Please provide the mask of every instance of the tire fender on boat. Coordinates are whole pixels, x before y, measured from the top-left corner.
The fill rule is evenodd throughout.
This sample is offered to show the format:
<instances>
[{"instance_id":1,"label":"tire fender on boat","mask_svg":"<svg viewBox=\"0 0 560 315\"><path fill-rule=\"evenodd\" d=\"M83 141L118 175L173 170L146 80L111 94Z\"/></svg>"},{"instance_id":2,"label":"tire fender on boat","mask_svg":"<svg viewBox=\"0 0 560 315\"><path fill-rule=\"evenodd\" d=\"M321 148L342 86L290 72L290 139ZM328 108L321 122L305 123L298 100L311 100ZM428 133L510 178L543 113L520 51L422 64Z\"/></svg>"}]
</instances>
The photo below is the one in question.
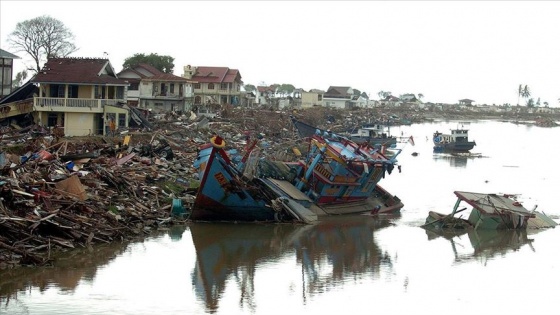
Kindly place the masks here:
<instances>
[{"instance_id":1,"label":"tire fender on boat","mask_svg":"<svg viewBox=\"0 0 560 315\"><path fill-rule=\"evenodd\" d=\"M225 140L224 140L220 137L216 135L217 136L213 136L210 141L213 147L216 148L220 149L224 148L226 144Z\"/></svg>"},{"instance_id":2,"label":"tire fender on boat","mask_svg":"<svg viewBox=\"0 0 560 315\"><path fill-rule=\"evenodd\" d=\"M436 136L435 138L434 136L434 142L436 143L440 143L441 141L441 137L440 136Z\"/></svg>"}]
</instances>

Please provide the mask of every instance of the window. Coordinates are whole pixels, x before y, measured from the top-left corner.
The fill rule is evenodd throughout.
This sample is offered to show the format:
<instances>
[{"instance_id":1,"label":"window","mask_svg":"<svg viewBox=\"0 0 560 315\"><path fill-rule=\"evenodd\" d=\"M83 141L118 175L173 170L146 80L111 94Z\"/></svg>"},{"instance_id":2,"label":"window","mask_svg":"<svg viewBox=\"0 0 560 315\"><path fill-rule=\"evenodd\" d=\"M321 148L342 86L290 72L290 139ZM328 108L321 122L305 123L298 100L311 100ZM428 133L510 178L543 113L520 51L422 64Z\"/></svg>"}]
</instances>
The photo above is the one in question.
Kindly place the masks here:
<instances>
[{"instance_id":1,"label":"window","mask_svg":"<svg viewBox=\"0 0 560 315\"><path fill-rule=\"evenodd\" d=\"M228 84L226 83L221 83L220 88L220 90L227 90L228 86Z\"/></svg>"},{"instance_id":2,"label":"window","mask_svg":"<svg viewBox=\"0 0 560 315\"><path fill-rule=\"evenodd\" d=\"M208 89L210 90L214 90L215 88L214 84L213 83L209 83L208 85Z\"/></svg>"},{"instance_id":3,"label":"window","mask_svg":"<svg viewBox=\"0 0 560 315\"><path fill-rule=\"evenodd\" d=\"M101 86L96 85L94 91L94 97L97 99L104 99L105 97L105 89Z\"/></svg>"},{"instance_id":4,"label":"window","mask_svg":"<svg viewBox=\"0 0 560 315\"><path fill-rule=\"evenodd\" d=\"M48 116L47 123L47 127L53 127L57 125L58 118L58 114L54 113L49 113Z\"/></svg>"},{"instance_id":5,"label":"window","mask_svg":"<svg viewBox=\"0 0 560 315\"><path fill-rule=\"evenodd\" d=\"M131 83L128 88L128 90L138 90L139 88L139 84L137 83ZM145 84L147 84L146 82Z\"/></svg>"},{"instance_id":6,"label":"window","mask_svg":"<svg viewBox=\"0 0 560 315\"><path fill-rule=\"evenodd\" d=\"M126 126L126 114L122 113L118 113L118 125L119 127L123 127Z\"/></svg>"},{"instance_id":7,"label":"window","mask_svg":"<svg viewBox=\"0 0 560 315\"><path fill-rule=\"evenodd\" d=\"M200 96L196 96L194 100L194 104L200 105L201 103L201 98Z\"/></svg>"},{"instance_id":8,"label":"window","mask_svg":"<svg viewBox=\"0 0 560 315\"><path fill-rule=\"evenodd\" d=\"M50 86L50 93L49 97L65 98L65 86L63 85L54 84Z\"/></svg>"},{"instance_id":9,"label":"window","mask_svg":"<svg viewBox=\"0 0 560 315\"><path fill-rule=\"evenodd\" d=\"M174 94L172 93L174 93L174 88L175 90L174 85L175 84L170 84L170 93Z\"/></svg>"},{"instance_id":10,"label":"window","mask_svg":"<svg viewBox=\"0 0 560 315\"><path fill-rule=\"evenodd\" d=\"M78 85L69 85L68 88L68 98L78 98L78 93L79 89Z\"/></svg>"},{"instance_id":11,"label":"window","mask_svg":"<svg viewBox=\"0 0 560 315\"><path fill-rule=\"evenodd\" d=\"M122 86L118 86L117 89L116 94L116 98L119 99L124 99L124 87Z\"/></svg>"},{"instance_id":12,"label":"window","mask_svg":"<svg viewBox=\"0 0 560 315\"><path fill-rule=\"evenodd\" d=\"M193 85L194 89L200 89L201 88L201 84L200 83L196 83Z\"/></svg>"}]
</instances>

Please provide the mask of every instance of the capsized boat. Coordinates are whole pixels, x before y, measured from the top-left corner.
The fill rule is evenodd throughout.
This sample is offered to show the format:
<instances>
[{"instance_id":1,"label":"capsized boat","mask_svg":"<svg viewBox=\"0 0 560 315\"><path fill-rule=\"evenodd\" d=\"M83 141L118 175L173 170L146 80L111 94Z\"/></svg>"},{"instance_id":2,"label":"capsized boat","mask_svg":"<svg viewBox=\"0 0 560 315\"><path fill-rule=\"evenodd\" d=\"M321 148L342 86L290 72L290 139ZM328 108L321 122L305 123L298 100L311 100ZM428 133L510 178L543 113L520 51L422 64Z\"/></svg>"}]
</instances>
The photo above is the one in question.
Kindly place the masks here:
<instances>
[{"instance_id":1,"label":"capsized boat","mask_svg":"<svg viewBox=\"0 0 560 315\"><path fill-rule=\"evenodd\" d=\"M454 191L457 198L453 211L447 215L432 211L430 211L425 223L422 227L433 229L487 229L491 230L502 229L533 229L554 227L558 224L543 212L531 211L527 210L521 203L516 200L516 196L511 194L494 194ZM472 209L467 219L454 216L468 208L458 209L462 203L468 204Z\"/></svg>"},{"instance_id":2,"label":"capsized boat","mask_svg":"<svg viewBox=\"0 0 560 315\"><path fill-rule=\"evenodd\" d=\"M192 220L227 221L279 221L292 220L313 222L317 216L368 212L372 214L397 213L403 206L402 201L377 184L395 168L397 154L389 158L368 144L357 144L348 139L329 133L321 135L319 131L311 137L308 151L301 161L293 162L274 161L267 159L259 158L254 141L242 156L235 150L224 151L225 141L219 137L214 137L209 144L203 145L193 166L199 171L200 185L191 214Z\"/></svg>"},{"instance_id":3,"label":"capsized boat","mask_svg":"<svg viewBox=\"0 0 560 315\"><path fill-rule=\"evenodd\" d=\"M444 134L438 131L436 131L433 135L434 152L467 152L474 148L476 141L470 141L468 135L468 129L456 128L457 129L452 129L450 134Z\"/></svg>"}]
</instances>

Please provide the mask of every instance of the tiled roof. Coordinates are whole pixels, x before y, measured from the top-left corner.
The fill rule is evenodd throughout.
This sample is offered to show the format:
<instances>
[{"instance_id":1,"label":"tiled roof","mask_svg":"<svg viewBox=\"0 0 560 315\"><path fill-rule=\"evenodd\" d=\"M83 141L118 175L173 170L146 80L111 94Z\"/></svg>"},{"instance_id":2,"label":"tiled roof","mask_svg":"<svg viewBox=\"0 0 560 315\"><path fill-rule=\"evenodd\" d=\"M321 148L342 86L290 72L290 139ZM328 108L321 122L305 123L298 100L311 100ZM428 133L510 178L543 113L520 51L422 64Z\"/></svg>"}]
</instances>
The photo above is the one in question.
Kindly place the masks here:
<instances>
[{"instance_id":1,"label":"tiled roof","mask_svg":"<svg viewBox=\"0 0 560 315\"><path fill-rule=\"evenodd\" d=\"M133 67L122 70L119 75L124 73L128 71L132 72L138 75L145 81L166 81L185 82L189 82L189 80L183 77L165 73L156 68L151 65L145 63L141 63ZM145 71L140 71L143 69Z\"/></svg>"},{"instance_id":2,"label":"tiled roof","mask_svg":"<svg viewBox=\"0 0 560 315\"><path fill-rule=\"evenodd\" d=\"M158 74L163 73L163 72L149 64L144 63L140 63L135 67L133 68L139 67L143 68L148 71L154 75Z\"/></svg>"},{"instance_id":3,"label":"tiled roof","mask_svg":"<svg viewBox=\"0 0 560 315\"><path fill-rule=\"evenodd\" d=\"M126 80L130 80L131 79L130 74L132 74L137 76L139 77L134 79L138 79L147 77L146 75L134 69L129 68L125 68L127 69L124 69L117 74L117 76Z\"/></svg>"},{"instance_id":4,"label":"tiled roof","mask_svg":"<svg viewBox=\"0 0 560 315\"><path fill-rule=\"evenodd\" d=\"M350 87L332 86L331 86L325 94L325 96L329 95L349 96L348 89L349 91Z\"/></svg>"},{"instance_id":5,"label":"tiled roof","mask_svg":"<svg viewBox=\"0 0 560 315\"><path fill-rule=\"evenodd\" d=\"M125 81L117 78L115 75L108 59L82 58L50 58L41 71L37 74L33 80L34 83L63 83L86 84L103 84L126 85Z\"/></svg>"},{"instance_id":6,"label":"tiled roof","mask_svg":"<svg viewBox=\"0 0 560 315\"><path fill-rule=\"evenodd\" d=\"M184 82L188 82L189 80L183 77L177 76L176 76L172 74L161 73L150 77L145 78L142 80L149 81L169 81Z\"/></svg>"},{"instance_id":7,"label":"tiled roof","mask_svg":"<svg viewBox=\"0 0 560 315\"><path fill-rule=\"evenodd\" d=\"M197 67L196 72L191 79L203 83L232 83L237 80L241 80L241 75L237 69L230 69L226 67Z\"/></svg>"}]
</instances>

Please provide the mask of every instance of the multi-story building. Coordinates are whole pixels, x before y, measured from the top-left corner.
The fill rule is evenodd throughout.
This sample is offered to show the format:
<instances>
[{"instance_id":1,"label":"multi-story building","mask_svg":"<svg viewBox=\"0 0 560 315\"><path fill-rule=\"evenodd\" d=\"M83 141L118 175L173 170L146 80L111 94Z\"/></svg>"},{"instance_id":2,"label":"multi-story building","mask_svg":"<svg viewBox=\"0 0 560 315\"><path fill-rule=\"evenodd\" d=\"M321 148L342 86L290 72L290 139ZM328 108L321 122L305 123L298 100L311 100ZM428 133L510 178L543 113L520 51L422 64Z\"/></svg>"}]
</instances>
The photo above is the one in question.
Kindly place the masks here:
<instances>
[{"instance_id":1,"label":"multi-story building","mask_svg":"<svg viewBox=\"0 0 560 315\"><path fill-rule=\"evenodd\" d=\"M118 73L118 78L128 81L129 85L127 95L128 105L146 109L151 109L154 113L173 111L187 111L191 110L194 100L193 85L194 81L178 76L171 74L167 74L148 64L143 63L132 67L125 69Z\"/></svg>"},{"instance_id":2,"label":"multi-story building","mask_svg":"<svg viewBox=\"0 0 560 315\"><path fill-rule=\"evenodd\" d=\"M34 121L42 125L49 127L59 126L64 128L64 135L69 136L81 136L107 133L110 119L114 121L116 128L123 127L128 127L129 117L128 110L121 107L126 101L126 92L128 83L118 78L108 59L82 58L51 58L30 82L39 87L33 99L33 111Z\"/></svg>"},{"instance_id":3,"label":"multi-story building","mask_svg":"<svg viewBox=\"0 0 560 315\"><path fill-rule=\"evenodd\" d=\"M207 66L196 67L188 65L184 67L184 72L183 77L196 83L193 84L194 90L194 107L212 107L212 105L240 105L241 87L243 84L241 75L239 70L226 67L205 67Z\"/></svg>"}]
</instances>

